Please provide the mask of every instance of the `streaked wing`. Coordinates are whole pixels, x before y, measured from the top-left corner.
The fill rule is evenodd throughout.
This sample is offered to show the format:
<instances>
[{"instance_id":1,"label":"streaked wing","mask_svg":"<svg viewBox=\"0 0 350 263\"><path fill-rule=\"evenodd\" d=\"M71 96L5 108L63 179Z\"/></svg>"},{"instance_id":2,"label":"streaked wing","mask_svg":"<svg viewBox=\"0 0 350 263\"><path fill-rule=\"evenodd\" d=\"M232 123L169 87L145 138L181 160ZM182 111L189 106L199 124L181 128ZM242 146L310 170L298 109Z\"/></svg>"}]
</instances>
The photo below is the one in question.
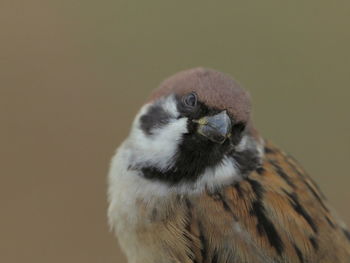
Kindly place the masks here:
<instances>
[{"instance_id":1,"label":"streaked wing","mask_svg":"<svg viewBox=\"0 0 350 263\"><path fill-rule=\"evenodd\" d=\"M188 224L187 228L189 243L195 258L193 262L200 263L208 263L275 262L350 262L350 233L331 211L324 197L316 185L299 165L290 157L271 144L267 144L263 165L242 181L217 192L213 194L206 193L199 197L187 200L188 214Z\"/></svg>"}]
</instances>

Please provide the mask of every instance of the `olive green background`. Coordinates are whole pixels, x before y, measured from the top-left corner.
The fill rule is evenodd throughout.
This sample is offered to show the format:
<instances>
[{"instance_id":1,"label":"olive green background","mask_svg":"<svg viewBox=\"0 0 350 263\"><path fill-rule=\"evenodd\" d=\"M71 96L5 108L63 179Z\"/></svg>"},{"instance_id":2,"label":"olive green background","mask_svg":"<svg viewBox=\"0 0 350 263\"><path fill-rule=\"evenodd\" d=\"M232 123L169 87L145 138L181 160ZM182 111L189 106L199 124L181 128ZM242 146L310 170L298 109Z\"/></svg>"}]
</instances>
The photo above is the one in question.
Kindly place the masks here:
<instances>
[{"instance_id":1,"label":"olive green background","mask_svg":"<svg viewBox=\"0 0 350 263\"><path fill-rule=\"evenodd\" d=\"M242 1L100 1L80 0L32 1L0 0L0 172L0 262L13 263L17 262L38 263L74 262L97 263L125 262L115 239L108 229L106 217L106 176L110 158L117 146L127 134L133 117L152 89L164 78L180 70L197 66L211 67L231 74L251 93L254 100L254 118L261 133L295 156L318 182L331 202L349 225L349 187L350 125L349 121L350 69L350 1Z\"/></svg>"}]
</instances>

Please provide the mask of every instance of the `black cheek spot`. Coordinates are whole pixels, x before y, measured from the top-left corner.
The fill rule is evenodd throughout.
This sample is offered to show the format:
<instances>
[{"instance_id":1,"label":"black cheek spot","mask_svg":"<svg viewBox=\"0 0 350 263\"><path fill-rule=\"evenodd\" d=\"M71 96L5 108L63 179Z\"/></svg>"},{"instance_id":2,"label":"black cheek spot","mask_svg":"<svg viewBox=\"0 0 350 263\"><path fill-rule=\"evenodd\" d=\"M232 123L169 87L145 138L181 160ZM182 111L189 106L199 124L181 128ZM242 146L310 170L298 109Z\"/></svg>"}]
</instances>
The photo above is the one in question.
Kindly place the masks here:
<instances>
[{"instance_id":1,"label":"black cheek spot","mask_svg":"<svg viewBox=\"0 0 350 263\"><path fill-rule=\"evenodd\" d=\"M163 126L167 124L168 124L171 119L171 115L163 109L161 105L156 104L150 107L147 113L143 115L140 119L140 128L148 135L152 135L152 130L155 128Z\"/></svg>"}]
</instances>

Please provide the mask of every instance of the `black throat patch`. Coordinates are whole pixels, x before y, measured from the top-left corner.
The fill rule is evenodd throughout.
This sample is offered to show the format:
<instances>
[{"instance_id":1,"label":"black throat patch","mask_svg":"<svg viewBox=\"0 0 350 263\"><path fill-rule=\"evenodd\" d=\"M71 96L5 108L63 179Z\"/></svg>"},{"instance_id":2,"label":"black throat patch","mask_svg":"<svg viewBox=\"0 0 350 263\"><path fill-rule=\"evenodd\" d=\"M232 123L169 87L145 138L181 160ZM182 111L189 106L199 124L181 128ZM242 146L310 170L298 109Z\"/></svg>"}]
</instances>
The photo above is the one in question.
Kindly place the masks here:
<instances>
[{"instance_id":1,"label":"black throat patch","mask_svg":"<svg viewBox=\"0 0 350 263\"><path fill-rule=\"evenodd\" d=\"M174 96L180 116L178 118L188 117L187 128L189 133L183 134L182 140L179 144L177 151L171 162L173 164L169 170L163 171L156 167L139 165L136 169L141 170L143 176L148 179L163 182L172 185L178 184L184 182L194 182L203 174L206 169L215 167L219 165L226 159L231 159L239 169L242 175L246 174L258 167L259 163L258 153L254 150L249 150L238 152L234 150L236 145L238 144L244 133L244 129L242 129L242 122L237 125L233 125L232 137L228 139L222 144L216 143L209 140L197 132L198 124L191 121L203 117L218 114L221 110L208 107L200 102L198 102L195 108L189 108L183 105L181 98ZM146 136L154 136L153 139L157 140L156 135L152 133L153 129L160 129L171 121L176 121L176 118L164 109L162 103L156 103L150 107L146 113L140 119L140 127ZM233 124L235 119L231 117Z\"/></svg>"}]
</instances>

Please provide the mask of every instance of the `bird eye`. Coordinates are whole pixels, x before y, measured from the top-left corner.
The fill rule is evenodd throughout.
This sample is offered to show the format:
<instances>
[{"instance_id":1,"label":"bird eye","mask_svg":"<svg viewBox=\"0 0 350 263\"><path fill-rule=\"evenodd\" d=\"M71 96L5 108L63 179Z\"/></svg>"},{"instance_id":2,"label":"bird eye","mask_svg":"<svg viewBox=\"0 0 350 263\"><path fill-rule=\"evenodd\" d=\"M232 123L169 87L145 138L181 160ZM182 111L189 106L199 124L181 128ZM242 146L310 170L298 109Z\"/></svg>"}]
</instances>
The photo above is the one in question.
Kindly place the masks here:
<instances>
[{"instance_id":1,"label":"bird eye","mask_svg":"<svg viewBox=\"0 0 350 263\"><path fill-rule=\"evenodd\" d=\"M191 107L196 107L197 105L197 97L196 93L191 93L183 97L183 102L186 106Z\"/></svg>"}]
</instances>

